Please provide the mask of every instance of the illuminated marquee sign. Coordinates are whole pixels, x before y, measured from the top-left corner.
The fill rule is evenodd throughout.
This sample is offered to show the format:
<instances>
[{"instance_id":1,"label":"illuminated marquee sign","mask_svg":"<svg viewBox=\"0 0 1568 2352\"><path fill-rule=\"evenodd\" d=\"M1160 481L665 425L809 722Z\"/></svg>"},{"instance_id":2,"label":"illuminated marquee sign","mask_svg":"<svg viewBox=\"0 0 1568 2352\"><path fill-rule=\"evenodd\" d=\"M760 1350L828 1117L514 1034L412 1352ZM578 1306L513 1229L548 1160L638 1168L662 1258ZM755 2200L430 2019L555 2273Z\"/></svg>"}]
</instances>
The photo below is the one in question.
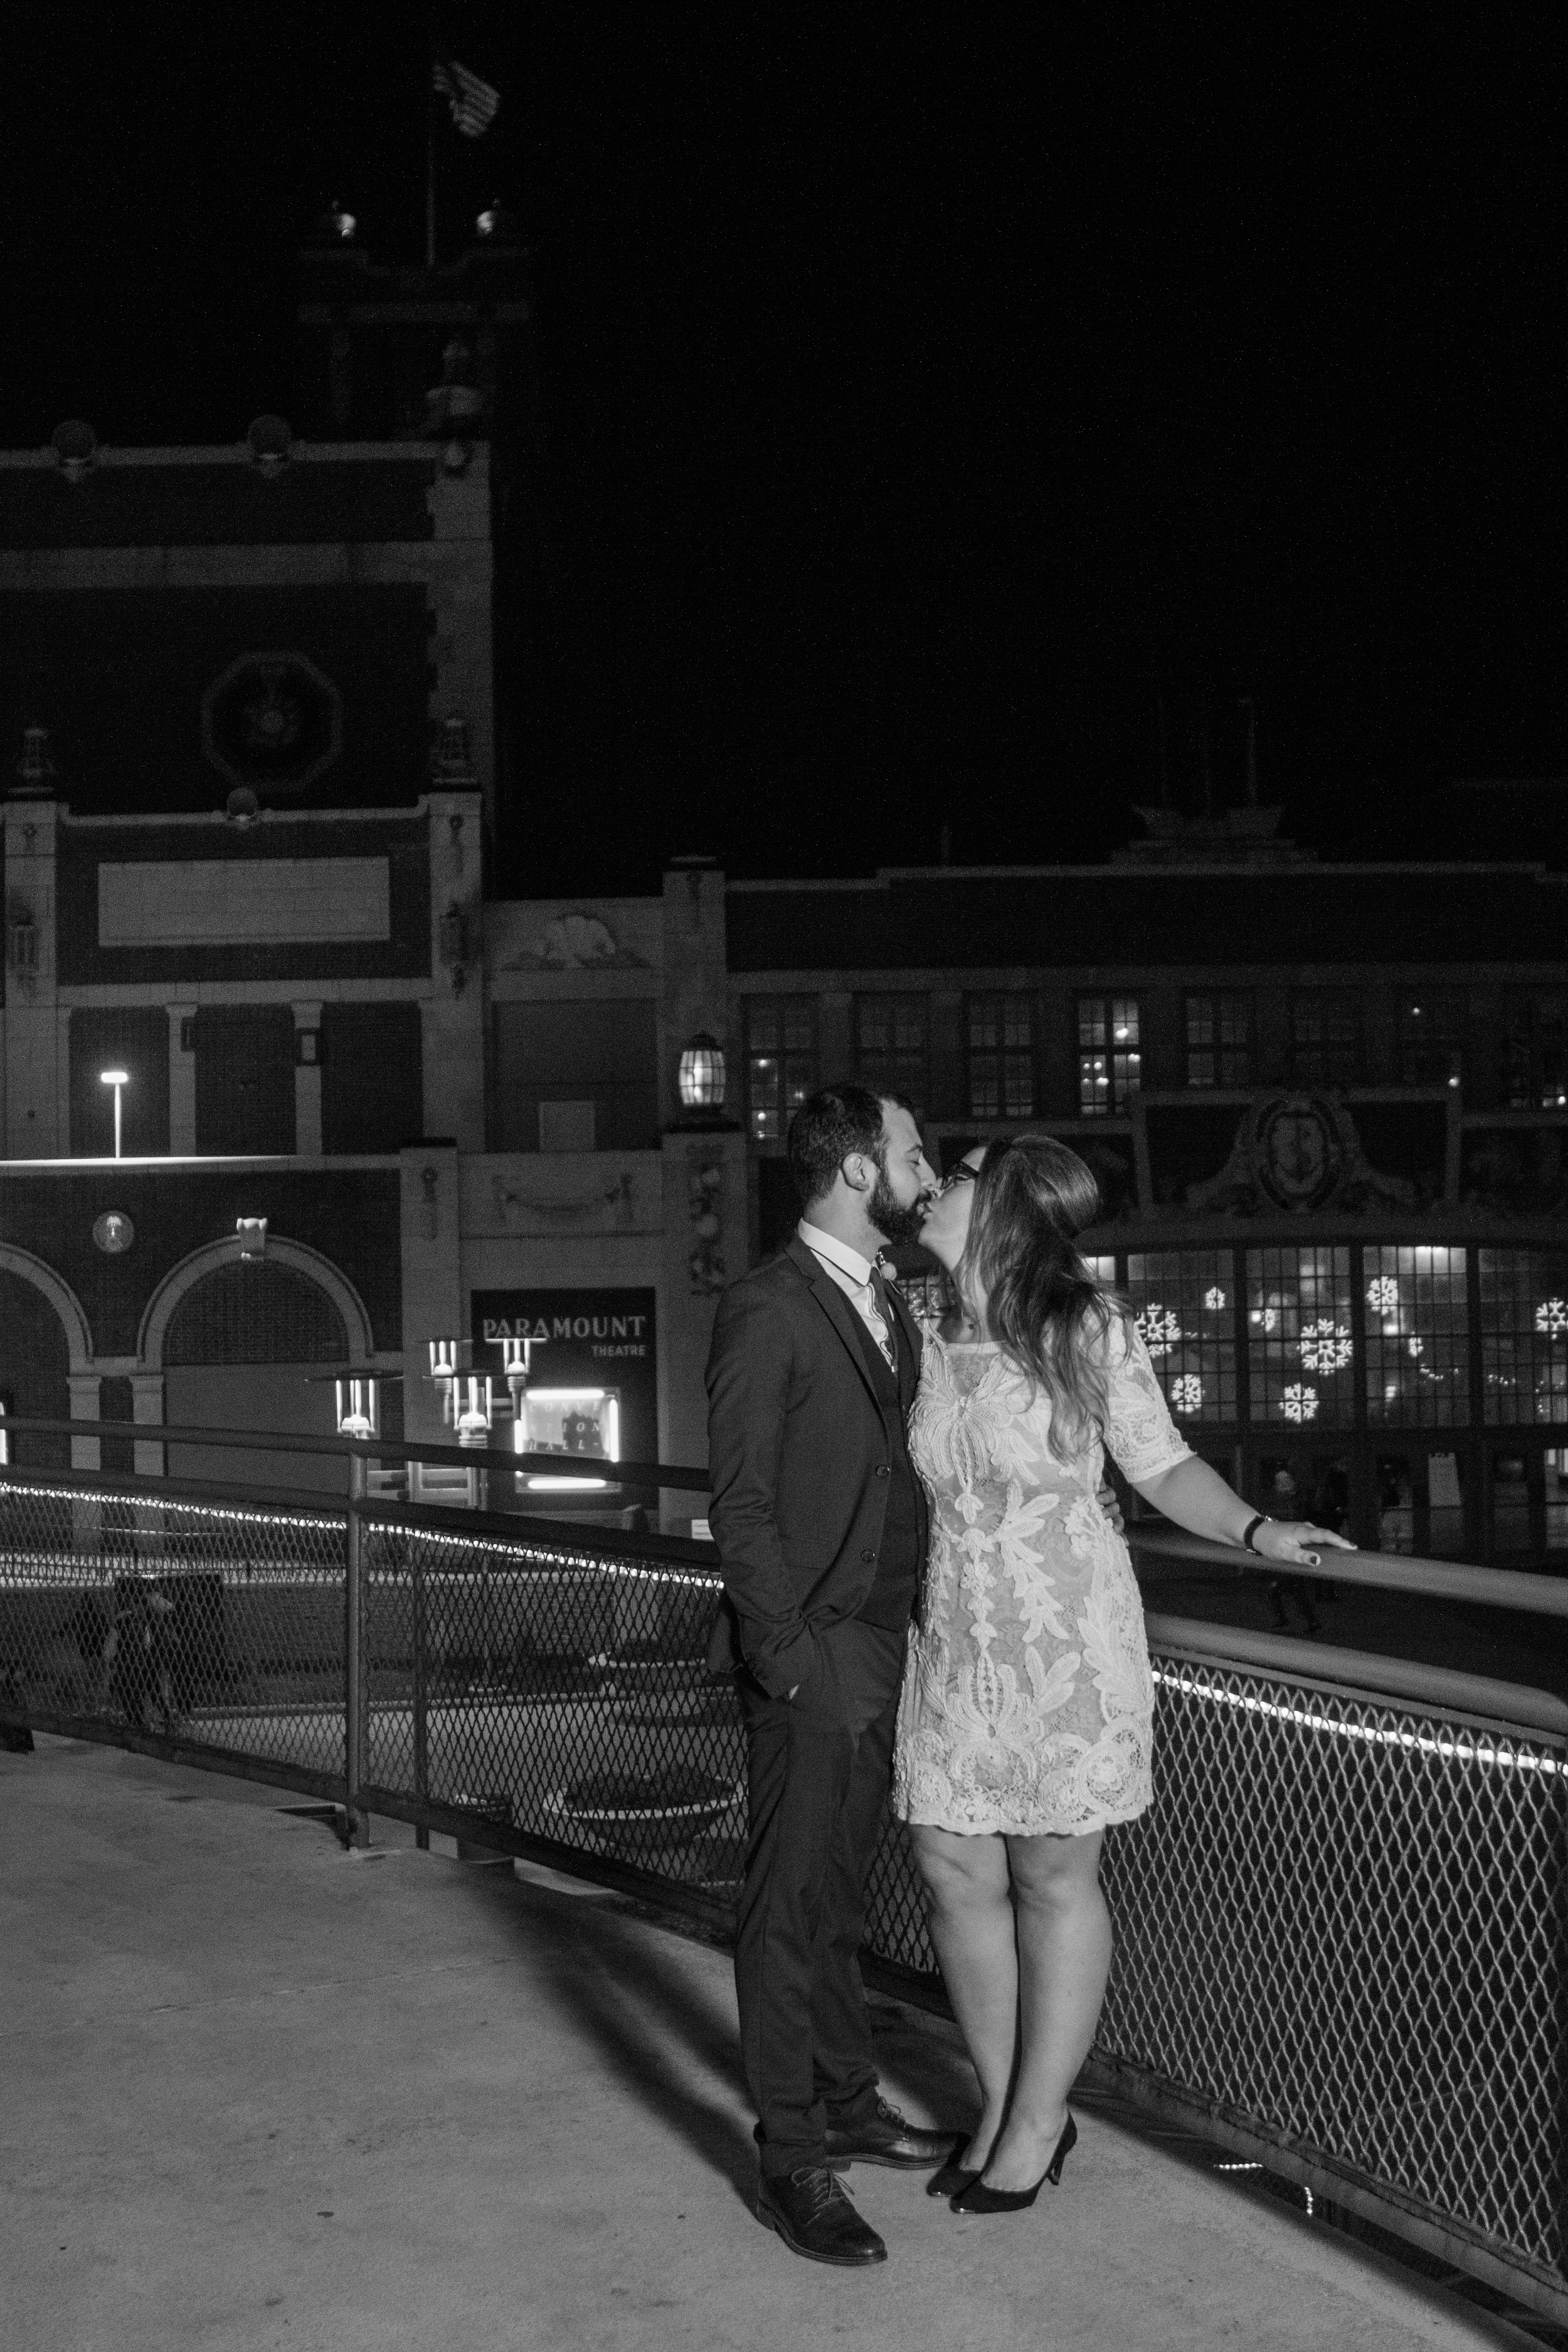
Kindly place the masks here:
<instances>
[{"instance_id":1,"label":"illuminated marquee sign","mask_svg":"<svg viewBox=\"0 0 1568 2352\"><path fill-rule=\"evenodd\" d=\"M618 1459L648 1461L658 1458L656 1302L653 1289L477 1290L471 1299L475 1370L491 1371L502 1386L501 1340L522 1338L542 1343L532 1350L530 1388L565 1401L560 1443L565 1452L596 1451L598 1442L584 1441L584 1427L596 1419L605 1433L615 1427ZM586 1405L581 1399L601 1394L614 1412ZM542 1428L553 1426L548 1407L536 1416Z\"/></svg>"}]
</instances>

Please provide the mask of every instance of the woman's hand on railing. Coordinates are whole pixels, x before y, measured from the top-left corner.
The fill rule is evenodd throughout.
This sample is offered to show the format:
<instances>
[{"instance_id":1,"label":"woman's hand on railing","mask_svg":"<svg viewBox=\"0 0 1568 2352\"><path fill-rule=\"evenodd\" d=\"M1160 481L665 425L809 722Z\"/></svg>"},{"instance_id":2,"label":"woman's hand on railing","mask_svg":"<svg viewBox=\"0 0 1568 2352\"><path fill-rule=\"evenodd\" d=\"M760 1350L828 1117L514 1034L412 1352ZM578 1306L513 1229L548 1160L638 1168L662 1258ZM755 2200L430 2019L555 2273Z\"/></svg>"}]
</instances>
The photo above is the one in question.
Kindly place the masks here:
<instances>
[{"instance_id":1,"label":"woman's hand on railing","mask_svg":"<svg viewBox=\"0 0 1568 2352\"><path fill-rule=\"evenodd\" d=\"M1284 1564L1299 1563L1317 1567L1323 1548L1352 1551L1358 1549L1344 1537L1310 1522L1265 1520L1252 1534L1251 1548L1258 1556Z\"/></svg>"}]
</instances>

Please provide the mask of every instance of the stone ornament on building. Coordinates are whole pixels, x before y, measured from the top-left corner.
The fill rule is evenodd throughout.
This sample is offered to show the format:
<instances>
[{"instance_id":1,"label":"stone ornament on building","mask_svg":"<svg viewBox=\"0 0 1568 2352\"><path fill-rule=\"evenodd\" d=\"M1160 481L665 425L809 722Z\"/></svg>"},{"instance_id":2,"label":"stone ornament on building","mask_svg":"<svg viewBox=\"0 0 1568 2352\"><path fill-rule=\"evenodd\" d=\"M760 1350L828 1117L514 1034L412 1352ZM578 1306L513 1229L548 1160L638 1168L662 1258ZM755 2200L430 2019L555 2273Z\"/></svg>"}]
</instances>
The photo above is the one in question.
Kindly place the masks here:
<instances>
[{"instance_id":1,"label":"stone ornament on building","mask_svg":"<svg viewBox=\"0 0 1568 2352\"><path fill-rule=\"evenodd\" d=\"M1185 1205L1200 1213L1252 1215L1281 1211L1302 1214L1330 1209L1355 1212L1370 1209L1409 1210L1416 1205L1415 1188L1405 1180L1382 1174L1367 1164L1353 1120L1337 1097L1302 1093L1258 1096L1240 1118L1227 1162L1216 1177L1188 1188Z\"/></svg>"},{"instance_id":2,"label":"stone ornament on building","mask_svg":"<svg viewBox=\"0 0 1568 2352\"><path fill-rule=\"evenodd\" d=\"M262 799L296 797L339 758L342 744L342 704L340 690L309 657L297 652L249 653L233 661L207 688L202 705L202 738L205 755L232 787L251 789Z\"/></svg>"},{"instance_id":3,"label":"stone ornament on building","mask_svg":"<svg viewBox=\"0 0 1568 2352\"><path fill-rule=\"evenodd\" d=\"M581 908L549 918L534 939L505 968L516 970L570 970L643 966L644 959L623 948L604 918L591 908Z\"/></svg>"},{"instance_id":4,"label":"stone ornament on building","mask_svg":"<svg viewBox=\"0 0 1568 2352\"><path fill-rule=\"evenodd\" d=\"M705 1150L695 1148L688 1152L689 1209L694 1243L688 1260L691 1291L699 1295L710 1295L724 1289L728 1277L721 1242L724 1167Z\"/></svg>"}]
</instances>

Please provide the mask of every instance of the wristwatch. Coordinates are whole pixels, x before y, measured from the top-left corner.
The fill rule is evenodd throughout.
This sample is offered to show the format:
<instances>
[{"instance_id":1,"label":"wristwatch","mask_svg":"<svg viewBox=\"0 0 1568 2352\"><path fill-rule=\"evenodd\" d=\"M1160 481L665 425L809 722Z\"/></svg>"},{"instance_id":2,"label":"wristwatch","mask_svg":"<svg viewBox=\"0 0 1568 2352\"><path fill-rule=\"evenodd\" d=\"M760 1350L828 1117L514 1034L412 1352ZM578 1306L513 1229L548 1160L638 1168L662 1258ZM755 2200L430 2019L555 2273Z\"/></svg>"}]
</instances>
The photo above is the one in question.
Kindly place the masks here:
<instances>
[{"instance_id":1,"label":"wristwatch","mask_svg":"<svg viewBox=\"0 0 1568 2352\"><path fill-rule=\"evenodd\" d=\"M1242 1547L1256 1554L1257 1548L1252 1540L1256 1531L1262 1525L1275 1523L1269 1515L1258 1513L1251 1519L1244 1531L1241 1540Z\"/></svg>"}]
</instances>

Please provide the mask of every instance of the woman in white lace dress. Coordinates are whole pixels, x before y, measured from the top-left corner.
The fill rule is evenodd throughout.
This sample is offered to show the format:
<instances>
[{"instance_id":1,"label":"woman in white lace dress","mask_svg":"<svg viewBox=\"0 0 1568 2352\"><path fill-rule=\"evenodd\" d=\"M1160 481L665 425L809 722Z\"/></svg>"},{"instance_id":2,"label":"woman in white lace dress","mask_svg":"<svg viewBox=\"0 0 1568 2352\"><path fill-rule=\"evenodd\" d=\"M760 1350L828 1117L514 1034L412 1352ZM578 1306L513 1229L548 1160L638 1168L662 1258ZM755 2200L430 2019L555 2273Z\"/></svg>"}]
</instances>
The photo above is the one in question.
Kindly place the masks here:
<instances>
[{"instance_id":1,"label":"woman in white lace dress","mask_svg":"<svg viewBox=\"0 0 1568 2352\"><path fill-rule=\"evenodd\" d=\"M1079 1156L1047 1136L1022 1136L974 1149L953 1171L931 1207L921 1238L951 1273L957 1304L927 1331L910 1451L931 1495L931 1549L920 1618L907 1662L894 1763L893 1808L910 1823L943 1976L981 2083L983 2115L930 2187L965 2211L1009 2210L1031 2202L1044 2177L1055 2181L1076 2135L1067 2095L1093 2039L1109 1968L1111 1931L1098 1877L1102 1832L1150 1805L1152 1691L1140 1601L1126 1546L1096 1501L1107 1448L1137 1492L1185 1528L1281 1560L1309 1560L1344 1539L1308 1523L1276 1523L1255 1514L1177 1434L1140 1335L1121 1304L1099 1292L1073 1241L1100 1206L1093 1178Z\"/></svg>"}]
</instances>

